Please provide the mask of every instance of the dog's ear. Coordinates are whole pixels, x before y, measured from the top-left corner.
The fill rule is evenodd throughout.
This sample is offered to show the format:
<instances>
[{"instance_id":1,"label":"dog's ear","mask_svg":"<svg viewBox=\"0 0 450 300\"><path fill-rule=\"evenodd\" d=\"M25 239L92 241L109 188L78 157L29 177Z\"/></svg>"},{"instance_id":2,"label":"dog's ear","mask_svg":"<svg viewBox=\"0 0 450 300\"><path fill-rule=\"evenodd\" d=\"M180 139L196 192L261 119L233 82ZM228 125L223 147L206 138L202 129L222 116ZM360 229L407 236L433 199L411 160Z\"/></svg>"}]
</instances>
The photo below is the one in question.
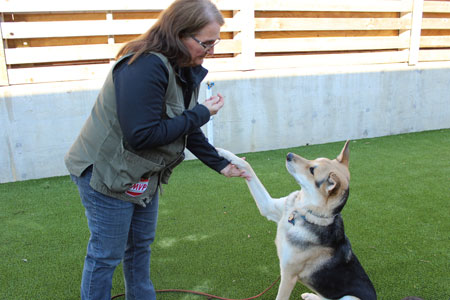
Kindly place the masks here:
<instances>
[{"instance_id":1,"label":"dog's ear","mask_svg":"<svg viewBox=\"0 0 450 300\"><path fill-rule=\"evenodd\" d=\"M339 178L334 172L330 172L327 182L328 186L327 185L327 190L328 196L330 196L338 191L340 187L341 183Z\"/></svg>"},{"instance_id":2,"label":"dog's ear","mask_svg":"<svg viewBox=\"0 0 450 300\"><path fill-rule=\"evenodd\" d=\"M349 164L349 141L351 140L347 140L341 152L337 158L337 161L347 166L348 168Z\"/></svg>"}]
</instances>

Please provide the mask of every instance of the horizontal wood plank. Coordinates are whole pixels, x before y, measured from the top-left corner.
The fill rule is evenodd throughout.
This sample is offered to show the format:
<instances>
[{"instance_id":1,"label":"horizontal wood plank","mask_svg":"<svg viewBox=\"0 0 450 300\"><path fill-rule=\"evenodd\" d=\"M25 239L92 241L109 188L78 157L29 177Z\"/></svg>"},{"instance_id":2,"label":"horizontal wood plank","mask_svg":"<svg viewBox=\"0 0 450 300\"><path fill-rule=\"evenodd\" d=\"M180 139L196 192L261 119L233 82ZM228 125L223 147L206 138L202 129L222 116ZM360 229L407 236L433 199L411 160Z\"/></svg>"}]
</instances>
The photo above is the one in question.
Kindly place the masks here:
<instances>
[{"instance_id":1,"label":"horizontal wood plank","mask_svg":"<svg viewBox=\"0 0 450 300\"><path fill-rule=\"evenodd\" d=\"M6 62L11 65L16 64L44 63L53 62L79 61L107 59L113 59L122 45L120 44L101 44L99 45L87 45L67 46L45 47L30 47L5 49L6 55Z\"/></svg>"},{"instance_id":2,"label":"horizontal wood plank","mask_svg":"<svg viewBox=\"0 0 450 300\"><path fill-rule=\"evenodd\" d=\"M408 51L384 51L386 52L363 53L321 54L277 56L259 57L255 57L255 62L254 69L267 69L292 68L318 66L354 65L400 63L406 63L408 59ZM104 79L112 64L99 64L95 65L61 66L11 69L8 71L11 84L16 84L78 80ZM242 60L240 57L230 58L206 59L204 63L205 67L212 72L242 70ZM419 61L425 62L436 61L450 61L450 50L445 50L421 50L419 56Z\"/></svg>"},{"instance_id":3,"label":"horizontal wood plank","mask_svg":"<svg viewBox=\"0 0 450 300\"><path fill-rule=\"evenodd\" d=\"M36 22L6 22L2 23L2 31L4 38L9 39L46 38L65 37L115 35L132 35L141 34L147 31L155 22L155 20L147 19L141 20L120 20L72 21ZM406 19L392 18L321 18L317 19L309 18L256 18L255 23L256 26L255 31L272 31L293 30L312 31L335 30L390 30L394 29L403 30L411 29L410 21ZM424 19L424 28L435 28L446 29L450 28L450 23L449 19L442 18L440 19ZM231 18L226 18L226 23L221 29L222 32L239 32L242 28L237 19Z\"/></svg>"},{"instance_id":4,"label":"horizontal wood plank","mask_svg":"<svg viewBox=\"0 0 450 300\"><path fill-rule=\"evenodd\" d=\"M145 32L157 21L154 19L140 19L136 20L104 20L82 21L63 21L41 22L2 22L2 31L4 39L50 38L61 37L92 36L137 35ZM237 21L232 18L225 18L226 23L221 29L222 32L229 32L240 31L240 26Z\"/></svg>"},{"instance_id":5,"label":"horizontal wood plank","mask_svg":"<svg viewBox=\"0 0 450 300\"><path fill-rule=\"evenodd\" d=\"M131 0L124 1L110 0L97 0L93 1L89 0L67 1L43 0L0 0L1 11L7 13L19 13L52 12L68 12L91 11L161 11L168 7L174 0L164 0L153 1ZM238 0L215 0L217 7L222 10L239 10L242 5L242 1Z\"/></svg>"},{"instance_id":6,"label":"horizontal wood plank","mask_svg":"<svg viewBox=\"0 0 450 300\"><path fill-rule=\"evenodd\" d=\"M431 50L420 50L419 53L419 61L423 62L442 61L450 61L450 49L435 49Z\"/></svg>"},{"instance_id":7,"label":"horizontal wood plank","mask_svg":"<svg viewBox=\"0 0 450 300\"><path fill-rule=\"evenodd\" d=\"M450 2L448 1L424 1L423 12L426 13L450 13Z\"/></svg>"},{"instance_id":8,"label":"horizontal wood plank","mask_svg":"<svg viewBox=\"0 0 450 300\"><path fill-rule=\"evenodd\" d=\"M11 39L43 38L66 37L84 36L121 35L128 35L141 34L150 28L156 21L150 19L148 20L119 20L109 21L105 20L83 21L65 21L43 22L6 22L2 23L2 31L4 35L4 38Z\"/></svg>"},{"instance_id":9,"label":"horizontal wood plank","mask_svg":"<svg viewBox=\"0 0 450 300\"><path fill-rule=\"evenodd\" d=\"M39 83L61 81L83 80L104 79L114 62L109 63L111 64L98 64L78 65L41 67L19 68L9 69L8 73L10 80L10 84L16 84ZM225 71L242 70L242 60L238 57L234 58L206 58L203 66L212 72L217 71Z\"/></svg>"},{"instance_id":10,"label":"horizontal wood plank","mask_svg":"<svg viewBox=\"0 0 450 300\"><path fill-rule=\"evenodd\" d=\"M450 36L422 36L420 39L420 47L423 48L443 47L450 47Z\"/></svg>"},{"instance_id":11,"label":"horizontal wood plank","mask_svg":"<svg viewBox=\"0 0 450 300\"><path fill-rule=\"evenodd\" d=\"M422 21L422 29L450 29L450 15L449 18L423 18Z\"/></svg>"},{"instance_id":12,"label":"horizontal wood plank","mask_svg":"<svg viewBox=\"0 0 450 300\"><path fill-rule=\"evenodd\" d=\"M355 65L374 64L403 63L407 61L408 57L407 51L386 51L388 52L365 53L354 53L332 54L297 55L264 57L257 57L255 60L255 68L258 69L293 68L317 66Z\"/></svg>"},{"instance_id":13,"label":"horizontal wood plank","mask_svg":"<svg viewBox=\"0 0 450 300\"><path fill-rule=\"evenodd\" d=\"M408 55L402 51L392 51L391 52L369 53L334 54L292 55L286 56L256 57L255 62L254 69L273 69L282 68L305 67L317 65L323 66L328 65L351 65L366 64L395 63L406 62ZM16 84L37 83L59 81L81 80L104 79L111 67L111 64L93 64L88 65L64 66L25 68L9 69L10 84ZM205 59L203 66L212 72L230 71L243 70L243 62L242 57L238 56L234 58L211 58Z\"/></svg>"},{"instance_id":14,"label":"horizontal wood plank","mask_svg":"<svg viewBox=\"0 0 450 300\"><path fill-rule=\"evenodd\" d=\"M90 64L88 65L56 66L50 67L19 68L15 69L9 69L8 72L10 79L10 84L42 83L45 82L68 81L77 80L88 80L105 78L110 68L110 64Z\"/></svg>"},{"instance_id":15,"label":"horizontal wood plank","mask_svg":"<svg viewBox=\"0 0 450 300\"><path fill-rule=\"evenodd\" d=\"M56 62L77 61L113 59L124 44L100 44L98 45L87 45L67 46L45 47L30 47L5 49L6 59L6 63L11 65L16 64L43 63ZM241 41L235 40L222 40L215 48L215 54L234 53L241 53Z\"/></svg>"},{"instance_id":16,"label":"horizontal wood plank","mask_svg":"<svg viewBox=\"0 0 450 300\"><path fill-rule=\"evenodd\" d=\"M205 59L203 66L211 72L234 71L239 71L246 70L245 66L247 65L244 61L244 57L241 55L237 55L236 57L230 58L215 58Z\"/></svg>"},{"instance_id":17,"label":"horizontal wood plank","mask_svg":"<svg viewBox=\"0 0 450 300\"><path fill-rule=\"evenodd\" d=\"M411 24L410 20L397 18L255 18L255 31L276 31L291 30L312 31L335 30L392 30L390 29L406 30L411 28Z\"/></svg>"},{"instance_id":18,"label":"horizontal wood plank","mask_svg":"<svg viewBox=\"0 0 450 300\"><path fill-rule=\"evenodd\" d=\"M300 1L296 0L255 0L255 10L268 11L341 11L364 12L404 12L411 11L412 5L411 0L403 0L399 1L393 0L366 0L362 1L344 0L337 1L333 0L304 0Z\"/></svg>"},{"instance_id":19,"label":"horizontal wood plank","mask_svg":"<svg viewBox=\"0 0 450 300\"><path fill-rule=\"evenodd\" d=\"M255 39L255 52L298 52L303 51L307 52L312 51L337 51L360 50L391 49L399 49L408 48L409 44L408 40L401 39L397 37L345 37L341 38L306 38L284 39Z\"/></svg>"}]
</instances>

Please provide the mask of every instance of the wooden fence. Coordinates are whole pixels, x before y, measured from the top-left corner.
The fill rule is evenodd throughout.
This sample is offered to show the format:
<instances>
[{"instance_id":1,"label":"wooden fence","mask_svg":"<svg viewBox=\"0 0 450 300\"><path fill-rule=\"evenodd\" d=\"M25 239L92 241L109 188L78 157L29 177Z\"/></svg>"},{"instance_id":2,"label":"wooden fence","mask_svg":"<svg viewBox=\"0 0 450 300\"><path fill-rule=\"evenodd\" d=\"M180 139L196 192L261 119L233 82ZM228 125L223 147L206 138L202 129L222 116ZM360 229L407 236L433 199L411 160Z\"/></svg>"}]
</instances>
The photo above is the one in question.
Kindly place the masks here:
<instances>
[{"instance_id":1,"label":"wooden fence","mask_svg":"<svg viewBox=\"0 0 450 300\"><path fill-rule=\"evenodd\" d=\"M450 1L398 0L216 0L215 2L224 15L226 22L221 31L221 41L215 48L215 56L204 61L206 66L211 71L269 69L322 65L402 63L414 65L419 62L450 61ZM0 85L77 80L100 78L105 75L119 48L126 42L144 32L154 23L160 12L173 1L167 0L90 1L18 0L0 0L1 23L0 64Z\"/></svg>"}]
</instances>

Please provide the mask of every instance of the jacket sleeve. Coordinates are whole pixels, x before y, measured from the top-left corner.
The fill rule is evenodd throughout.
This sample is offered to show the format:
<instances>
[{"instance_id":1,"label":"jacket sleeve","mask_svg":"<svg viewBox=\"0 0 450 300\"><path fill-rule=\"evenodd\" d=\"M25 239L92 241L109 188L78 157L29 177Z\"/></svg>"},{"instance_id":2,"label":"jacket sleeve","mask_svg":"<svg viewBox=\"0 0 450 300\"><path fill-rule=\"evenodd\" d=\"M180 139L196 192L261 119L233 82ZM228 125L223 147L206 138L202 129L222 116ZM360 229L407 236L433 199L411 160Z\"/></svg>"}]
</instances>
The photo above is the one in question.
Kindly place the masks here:
<instances>
[{"instance_id":1,"label":"jacket sleeve","mask_svg":"<svg viewBox=\"0 0 450 300\"><path fill-rule=\"evenodd\" d=\"M152 54L146 54L140 56L137 60L130 65L127 60L116 66L113 75L116 95L118 119L125 139L132 148L139 150L152 148L168 144L174 141L181 136L189 133L199 128L209 120L210 116L208 109L205 106L197 104L193 109L184 111L182 115L176 117L171 119L162 119L163 102L168 83L168 70L160 58Z\"/></svg>"},{"instance_id":2,"label":"jacket sleeve","mask_svg":"<svg viewBox=\"0 0 450 300\"><path fill-rule=\"evenodd\" d=\"M189 134L187 142L187 149L193 153L198 159L215 171L219 172L229 164L229 161L219 155L216 150L215 147L210 144L200 128L196 129L196 130Z\"/></svg>"}]
</instances>

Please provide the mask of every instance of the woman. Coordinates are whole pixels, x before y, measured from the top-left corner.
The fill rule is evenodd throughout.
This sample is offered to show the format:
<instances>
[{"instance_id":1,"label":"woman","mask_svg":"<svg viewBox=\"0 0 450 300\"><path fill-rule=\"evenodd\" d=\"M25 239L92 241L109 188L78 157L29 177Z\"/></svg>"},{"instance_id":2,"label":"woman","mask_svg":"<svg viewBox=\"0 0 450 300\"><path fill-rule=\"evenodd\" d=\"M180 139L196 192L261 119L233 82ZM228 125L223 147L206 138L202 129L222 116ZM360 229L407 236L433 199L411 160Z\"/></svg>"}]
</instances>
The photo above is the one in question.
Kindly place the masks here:
<instances>
[{"instance_id":1,"label":"woman","mask_svg":"<svg viewBox=\"0 0 450 300\"><path fill-rule=\"evenodd\" d=\"M65 157L65 162L73 180L77 184L85 211L91 235L88 244L81 284L81 299L110 299L113 273L117 265L123 260L126 294L126 299L155 299L155 292L150 279L150 244L154 241L157 219L160 184L167 183L172 171L184 158L183 152L186 147L206 165L228 177L248 176L218 155L214 147L210 145L200 129L225 103L221 95L211 97L202 104L197 103L199 85L208 72L201 65L206 55L213 54L214 47L220 40L220 28L225 21L218 10L209 0L177 0L161 14L154 26L137 39L126 44L119 52L117 62L108 75L90 115L75 142Z\"/></svg>"}]
</instances>

